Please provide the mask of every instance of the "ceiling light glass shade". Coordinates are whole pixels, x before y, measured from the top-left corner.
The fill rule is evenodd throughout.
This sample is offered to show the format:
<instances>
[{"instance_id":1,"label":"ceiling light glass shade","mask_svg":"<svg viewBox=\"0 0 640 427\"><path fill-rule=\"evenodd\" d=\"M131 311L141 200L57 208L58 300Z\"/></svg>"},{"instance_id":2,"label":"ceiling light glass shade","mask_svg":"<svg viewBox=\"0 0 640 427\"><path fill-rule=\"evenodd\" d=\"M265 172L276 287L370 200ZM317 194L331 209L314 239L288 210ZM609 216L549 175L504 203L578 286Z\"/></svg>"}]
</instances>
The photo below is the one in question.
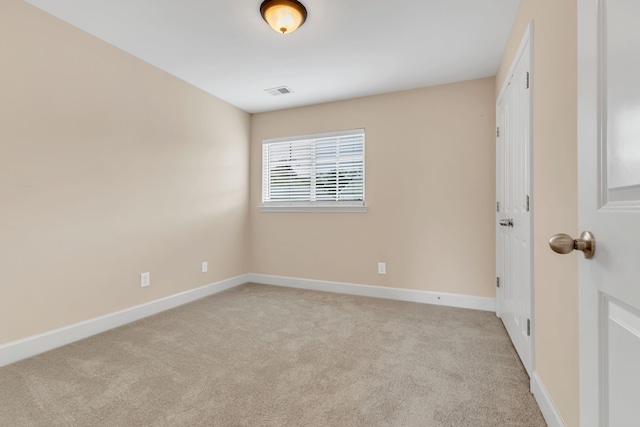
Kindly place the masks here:
<instances>
[{"instance_id":1,"label":"ceiling light glass shade","mask_svg":"<svg viewBox=\"0 0 640 427\"><path fill-rule=\"evenodd\" d=\"M306 8L299 2L295 0L267 0L262 3L260 9L261 15L268 24L277 32L285 34L293 32L305 22L307 15Z\"/></svg>"}]
</instances>

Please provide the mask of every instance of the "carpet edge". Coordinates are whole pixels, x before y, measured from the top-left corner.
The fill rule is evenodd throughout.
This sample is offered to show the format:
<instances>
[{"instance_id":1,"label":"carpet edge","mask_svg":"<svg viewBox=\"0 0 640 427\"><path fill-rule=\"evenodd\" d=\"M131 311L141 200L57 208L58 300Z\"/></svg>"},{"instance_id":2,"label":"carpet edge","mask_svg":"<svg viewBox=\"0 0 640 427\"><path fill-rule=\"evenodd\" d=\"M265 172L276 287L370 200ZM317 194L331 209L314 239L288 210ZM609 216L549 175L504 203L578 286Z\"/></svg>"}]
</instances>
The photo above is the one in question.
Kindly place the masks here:
<instances>
[{"instance_id":1,"label":"carpet edge","mask_svg":"<svg viewBox=\"0 0 640 427\"><path fill-rule=\"evenodd\" d=\"M238 286L248 282L248 273L213 283L122 310L87 320L40 334L28 337L0 345L0 367L13 363L112 329L153 315Z\"/></svg>"},{"instance_id":2,"label":"carpet edge","mask_svg":"<svg viewBox=\"0 0 640 427\"><path fill-rule=\"evenodd\" d=\"M543 416L549 427L567 427L563 419L555 405L542 380L536 370L531 377L531 391L543 415Z\"/></svg>"},{"instance_id":3,"label":"carpet edge","mask_svg":"<svg viewBox=\"0 0 640 427\"><path fill-rule=\"evenodd\" d=\"M324 291L345 294L389 299L410 302L422 303L495 312L496 308L496 298L474 296L468 295L417 290L402 288L397 288L338 282L270 275L250 273L248 277L250 282L261 284L320 291Z\"/></svg>"},{"instance_id":4,"label":"carpet edge","mask_svg":"<svg viewBox=\"0 0 640 427\"><path fill-rule=\"evenodd\" d=\"M0 345L0 367L5 366L36 355L156 314L235 287L247 283L253 283L371 297L403 301L496 312L496 299L494 298L418 290L298 278L251 273L247 273L136 306L36 335Z\"/></svg>"}]
</instances>

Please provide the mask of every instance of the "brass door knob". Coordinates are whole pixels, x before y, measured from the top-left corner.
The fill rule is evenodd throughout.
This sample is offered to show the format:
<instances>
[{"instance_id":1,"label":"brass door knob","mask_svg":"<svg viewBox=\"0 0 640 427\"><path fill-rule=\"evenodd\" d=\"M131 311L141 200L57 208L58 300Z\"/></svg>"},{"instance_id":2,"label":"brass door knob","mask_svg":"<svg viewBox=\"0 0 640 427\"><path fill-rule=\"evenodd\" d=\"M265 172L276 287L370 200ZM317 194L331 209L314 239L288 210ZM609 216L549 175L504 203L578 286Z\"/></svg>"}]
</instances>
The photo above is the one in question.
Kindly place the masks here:
<instances>
[{"instance_id":1,"label":"brass door knob","mask_svg":"<svg viewBox=\"0 0 640 427\"><path fill-rule=\"evenodd\" d=\"M595 239L592 233L588 231L584 231L578 239L574 239L570 236L566 234L557 234L552 236L549 241L549 245L554 252L561 254L568 254L574 250L578 250L582 251L586 259L592 258L595 252Z\"/></svg>"}]
</instances>

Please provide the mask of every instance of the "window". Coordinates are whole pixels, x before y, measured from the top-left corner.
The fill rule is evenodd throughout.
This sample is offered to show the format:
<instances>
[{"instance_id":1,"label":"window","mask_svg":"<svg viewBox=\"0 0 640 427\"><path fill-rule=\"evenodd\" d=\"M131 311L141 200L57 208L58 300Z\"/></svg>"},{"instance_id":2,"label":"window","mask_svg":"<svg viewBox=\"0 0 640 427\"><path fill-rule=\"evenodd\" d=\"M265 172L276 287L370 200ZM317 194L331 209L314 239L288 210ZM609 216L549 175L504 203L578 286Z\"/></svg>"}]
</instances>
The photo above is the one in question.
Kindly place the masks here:
<instances>
[{"instance_id":1,"label":"window","mask_svg":"<svg viewBox=\"0 0 640 427\"><path fill-rule=\"evenodd\" d=\"M364 129L349 131L265 140L263 144L262 211L313 211L320 210L365 211L364 204Z\"/></svg>"}]
</instances>

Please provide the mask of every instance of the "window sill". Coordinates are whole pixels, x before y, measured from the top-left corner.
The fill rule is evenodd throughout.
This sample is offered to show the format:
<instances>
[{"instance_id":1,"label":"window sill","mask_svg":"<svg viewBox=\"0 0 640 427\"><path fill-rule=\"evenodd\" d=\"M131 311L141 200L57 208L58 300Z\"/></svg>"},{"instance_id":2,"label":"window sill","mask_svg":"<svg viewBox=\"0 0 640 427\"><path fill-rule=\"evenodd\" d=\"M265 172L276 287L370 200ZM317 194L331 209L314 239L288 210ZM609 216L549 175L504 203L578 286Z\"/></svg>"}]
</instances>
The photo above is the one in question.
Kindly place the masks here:
<instances>
[{"instance_id":1,"label":"window sill","mask_svg":"<svg viewBox=\"0 0 640 427\"><path fill-rule=\"evenodd\" d=\"M343 212L366 213L369 209L365 206L259 206L258 208L260 212L271 213L291 213L322 212L334 212L338 213Z\"/></svg>"}]
</instances>

